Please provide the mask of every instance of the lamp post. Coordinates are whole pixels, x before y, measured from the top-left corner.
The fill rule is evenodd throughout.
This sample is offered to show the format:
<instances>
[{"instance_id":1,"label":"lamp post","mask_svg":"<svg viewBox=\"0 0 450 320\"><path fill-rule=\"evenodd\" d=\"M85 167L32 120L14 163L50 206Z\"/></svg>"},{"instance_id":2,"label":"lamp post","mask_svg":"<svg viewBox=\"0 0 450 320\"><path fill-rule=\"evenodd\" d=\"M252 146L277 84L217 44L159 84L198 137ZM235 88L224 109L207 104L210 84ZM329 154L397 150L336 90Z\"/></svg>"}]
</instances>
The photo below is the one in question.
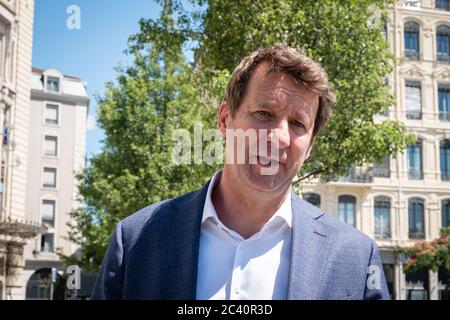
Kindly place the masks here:
<instances>
[{"instance_id":1,"label":"lamp post","mask_svg":"<svg viewBox=\"0 0 450 320\"><path fill-rule=\"evenodd\" d=\"M57 268L52 268L51 273L51 278L50 295L50 300L53 300L54 292L54 284L56 283L57 277Z\"/></svg>"}]
</instances>

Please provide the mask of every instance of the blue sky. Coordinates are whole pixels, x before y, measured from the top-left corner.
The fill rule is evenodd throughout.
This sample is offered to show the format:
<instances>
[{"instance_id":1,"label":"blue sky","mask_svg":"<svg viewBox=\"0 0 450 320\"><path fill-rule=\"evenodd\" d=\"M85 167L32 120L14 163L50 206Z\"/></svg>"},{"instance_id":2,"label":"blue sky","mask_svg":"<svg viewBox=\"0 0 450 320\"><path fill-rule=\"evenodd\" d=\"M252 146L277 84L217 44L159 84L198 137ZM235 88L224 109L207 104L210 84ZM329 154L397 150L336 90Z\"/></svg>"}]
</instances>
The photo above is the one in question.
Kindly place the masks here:
<instances>
[{"instance_id":1,"label":"blue sky","mask_svg":"<svg viewBox=\"0 0 450 320\"><path fill-rule=\"evenodd\" d=\"M127 47L127 40L130 35L136 33L139 29L138 22L140 18L156 18L161 10L160 6L152 0L134 0L130 1L110 0L35 0L35 9L33 44L33 66L45 69L56 69L65 74L78 77L87 82L90 101L86 152L88 157L100 150L103 135L101 131L95 124L95 117L97 104L94 95L98 94L103 95L106 81L115 80L116 73L113 68L120 62L126 62L127 58L123 52ZM65 12L70 5L76 5L80 8L81 18L81 29L69 30L66 26L66 22L70 14Z\"/></svg>"}]
</instances>

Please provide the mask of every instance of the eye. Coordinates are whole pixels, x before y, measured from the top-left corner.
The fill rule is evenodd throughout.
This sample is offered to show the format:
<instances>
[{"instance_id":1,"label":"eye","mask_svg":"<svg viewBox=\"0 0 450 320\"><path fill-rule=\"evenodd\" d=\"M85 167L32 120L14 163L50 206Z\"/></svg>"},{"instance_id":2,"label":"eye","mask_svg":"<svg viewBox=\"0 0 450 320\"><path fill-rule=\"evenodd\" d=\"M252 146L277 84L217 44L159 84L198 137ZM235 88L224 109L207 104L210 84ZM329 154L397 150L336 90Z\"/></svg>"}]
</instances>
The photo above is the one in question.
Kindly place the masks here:
<instances>
[{"instance_id":1,"label":"eye","mask_svg":"<svg viewBox=\"0 0 450 320\"><path fill-rule=\"evenodd\" d=\"M257 111L256 114L261 118L269 118L271 117L271 113L270 112L259 110L261 111Z\"/></svg>"},{"instance_id":2,"label":"eye","mask_svg":"<svg viewBox=\"0 0 450 320\"><path fill-rule=\"evenodd\" d=\"M305 126L300 122L295 120L290 123L297 127L302 128Z\"/></svg>"}]
</instances>

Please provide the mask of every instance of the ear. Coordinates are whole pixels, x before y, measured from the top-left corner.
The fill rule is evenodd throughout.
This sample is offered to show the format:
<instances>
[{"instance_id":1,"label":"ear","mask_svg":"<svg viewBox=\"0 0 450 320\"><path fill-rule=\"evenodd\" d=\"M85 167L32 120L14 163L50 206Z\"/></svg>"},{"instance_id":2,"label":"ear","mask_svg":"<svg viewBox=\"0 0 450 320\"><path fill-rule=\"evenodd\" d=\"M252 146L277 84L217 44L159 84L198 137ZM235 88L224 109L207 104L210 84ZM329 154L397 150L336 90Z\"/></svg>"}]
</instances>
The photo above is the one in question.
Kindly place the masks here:
<instances>
[{"instance_id":1,"label":"ear","mask_svg":"<svg viewBox=\"0 0 450 320\"><path fill-rule=\"evenodd\" d=\"M221 104L220 104L218 116L218 129L223 137L225 138L226 136L226 130L229 126L230 121L231 117L229 106L226 100L223 100Z\"/></svg>"}]
</instances>

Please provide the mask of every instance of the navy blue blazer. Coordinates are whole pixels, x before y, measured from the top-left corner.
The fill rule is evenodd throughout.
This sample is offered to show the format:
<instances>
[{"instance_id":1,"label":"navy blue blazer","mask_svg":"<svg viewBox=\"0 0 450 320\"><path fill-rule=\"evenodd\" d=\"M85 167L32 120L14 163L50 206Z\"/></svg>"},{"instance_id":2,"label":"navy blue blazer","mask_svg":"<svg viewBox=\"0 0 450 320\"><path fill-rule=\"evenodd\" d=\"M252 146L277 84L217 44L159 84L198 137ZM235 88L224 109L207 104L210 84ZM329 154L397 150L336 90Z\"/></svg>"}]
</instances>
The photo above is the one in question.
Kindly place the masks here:
<instances>
[{"instance_id":1,"label":"navy blue blazer","mask_svg":"<svg viewBox=\"0 0 450 320\"><path fill-rule=\"evenodd\" d=\"M202 189L168 200L148 206L118 223L112 236L92 293L91 299L159 299L192 300L196 298L197 275L201 221L208 186L208 182ZM292 191L292 244L287 299L390 299L378 249L374 241L354 228L301 199Z\"/></svg>"}]
</instances>

